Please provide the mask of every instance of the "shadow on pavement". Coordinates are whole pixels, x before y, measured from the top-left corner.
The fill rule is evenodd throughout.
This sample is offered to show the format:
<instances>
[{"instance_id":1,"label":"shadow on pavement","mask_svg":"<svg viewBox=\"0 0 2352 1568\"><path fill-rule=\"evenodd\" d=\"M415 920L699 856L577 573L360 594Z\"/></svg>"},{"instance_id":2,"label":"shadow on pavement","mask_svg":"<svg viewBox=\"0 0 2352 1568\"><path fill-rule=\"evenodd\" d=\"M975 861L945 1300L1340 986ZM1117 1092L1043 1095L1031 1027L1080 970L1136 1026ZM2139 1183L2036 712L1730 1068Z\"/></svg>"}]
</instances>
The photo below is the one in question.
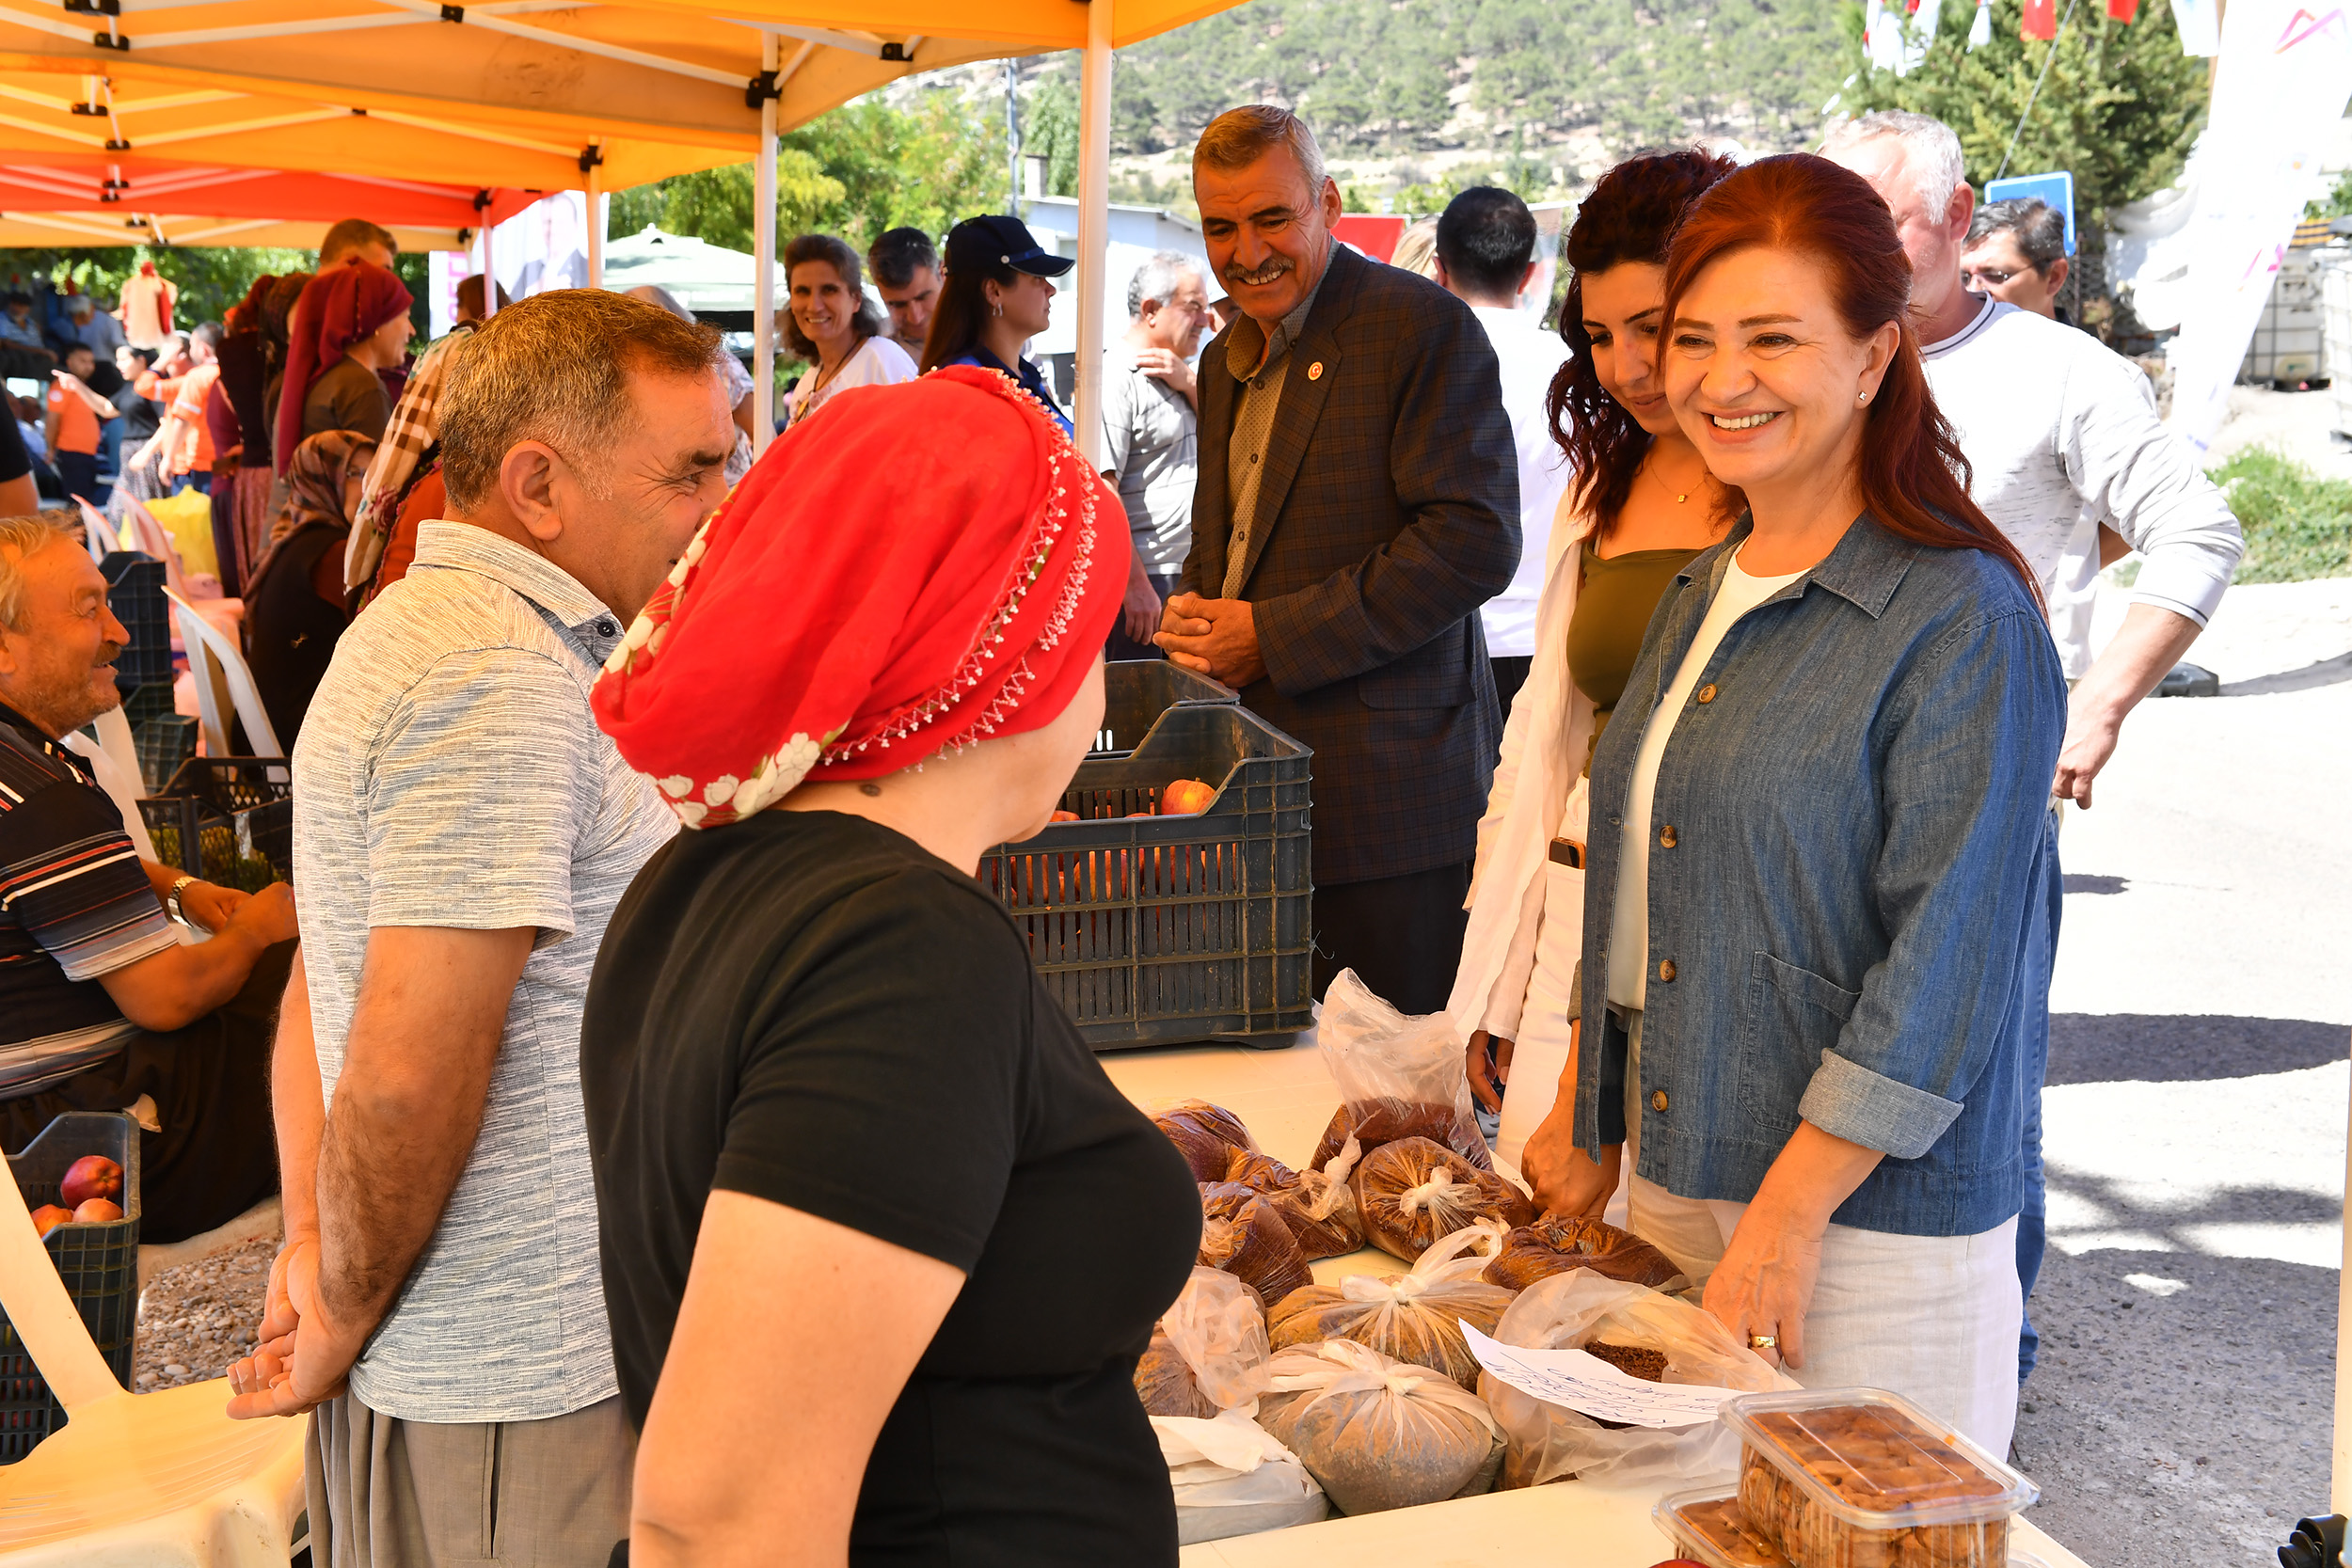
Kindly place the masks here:
<instances>
[{"instance_id":1,"label":"shadow on pavement","mask_svg":"<svg viewBox=\"0 0 2352 1568\"><path fill-rule=\"evenodd\" d=\"M2352 652L2295 670L2238 682L2225 683L2218 693L2224 697L2290 693L2312 689L2352 680Z\"/></svg>"},{"instance_id":2,"label":"shadow on pavement","mask_svg":"<svg viewBox=\"0 0 2352 1568\"><path fill-rule=\"evenodd\" d=\"M2342 1023L2208 1015L2054 1014L2052 1020L2048 1085L2122 1082L2195 1082L2237 1078L2312 1068L2344 1059L2352 1044L2352 1033Z\"/></svg>"}]
</instances>

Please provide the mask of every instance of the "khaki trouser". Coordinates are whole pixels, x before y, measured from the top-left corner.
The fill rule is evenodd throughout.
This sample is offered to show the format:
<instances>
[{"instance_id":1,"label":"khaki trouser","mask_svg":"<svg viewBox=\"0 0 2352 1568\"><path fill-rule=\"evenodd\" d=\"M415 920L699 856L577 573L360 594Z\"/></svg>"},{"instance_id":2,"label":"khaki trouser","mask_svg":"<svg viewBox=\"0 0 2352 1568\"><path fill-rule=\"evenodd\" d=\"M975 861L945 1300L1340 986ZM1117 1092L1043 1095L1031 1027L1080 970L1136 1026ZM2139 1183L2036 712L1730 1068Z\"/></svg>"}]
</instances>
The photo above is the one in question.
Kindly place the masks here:
<instances>
[{"instance_id":1,"label":"khaki trouser","mask_svg":"<svg viewBox=\"0 0 2352 1568\"><path fill-rule=\"evenodd\" d=\"M497 1564L516 1568L606 1568L614 1544L628 1533L631 1472L636 1440L617 1396L561 1418L498 1423L438 1424L405 1420L375 1413L349 1393L319 1407L312 1418L306 1468L312 1560L317 1568L454 1568L458 1565Z\"/></svg>"}]
</instances>

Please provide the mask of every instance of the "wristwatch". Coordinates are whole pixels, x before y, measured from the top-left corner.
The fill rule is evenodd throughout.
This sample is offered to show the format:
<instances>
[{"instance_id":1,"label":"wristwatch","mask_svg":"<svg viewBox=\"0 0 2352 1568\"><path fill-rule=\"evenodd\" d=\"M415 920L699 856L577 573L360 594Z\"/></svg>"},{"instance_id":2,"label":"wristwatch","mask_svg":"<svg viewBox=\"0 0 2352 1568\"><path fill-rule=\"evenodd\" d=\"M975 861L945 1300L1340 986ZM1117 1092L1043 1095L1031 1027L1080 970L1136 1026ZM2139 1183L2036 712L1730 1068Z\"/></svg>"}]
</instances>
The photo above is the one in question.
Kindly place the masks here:
<instances>
[{"instance_id":1,"label":"wristwatch","mask_svg":"<svg viewBox=\"0 0 2352 1568\"><path fill-rule=\"evenodd\" d=\"M166 907L169 918L192 929L209 932L209 927L201 927L187 914L183 903L183 895L185 889L200 880L193 875L183 875L174 882L166 898Z\"/></svg>"}]
</instances>

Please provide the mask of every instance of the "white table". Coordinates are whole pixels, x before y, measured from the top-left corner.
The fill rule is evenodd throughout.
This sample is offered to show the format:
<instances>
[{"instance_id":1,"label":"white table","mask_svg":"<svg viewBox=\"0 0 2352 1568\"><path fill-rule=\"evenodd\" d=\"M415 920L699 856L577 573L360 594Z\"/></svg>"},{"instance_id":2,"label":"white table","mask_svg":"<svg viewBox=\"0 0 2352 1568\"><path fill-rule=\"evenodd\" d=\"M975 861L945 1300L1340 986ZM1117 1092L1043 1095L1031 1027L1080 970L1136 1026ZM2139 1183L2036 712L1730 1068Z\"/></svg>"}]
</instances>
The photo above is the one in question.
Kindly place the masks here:
<instances>
[{"instance_id":1,"label":"white table","mask_svg":"<svg viewBox=\"0 0 2352 1568\"><path fill-rule=\"evenodd\" d=\"M1386 1562L1437 1568L1651 1568L1674 1550L1650 1517L1660 1493L1570 1481L1200 1544L1182 1549L1184 1568L1361 1568ZM1116 1085L1147 1111L1168 1101L1200 1097L1238 1115L1264 1152L1295 1166L1304 1166L1338 1104L1338 1093L1309 1032L1288 1049L1266 1051L1212 1045L1104 1053L1099 1058ZM1369 1248L1311 1266L1317 1281L1326 1283L1351 1274L1401 1272L1406 1264ZM2087 1568L2080 1560L2021 1518L2011 1539L2051 1568Z\"/></svg>"}]
</instances>

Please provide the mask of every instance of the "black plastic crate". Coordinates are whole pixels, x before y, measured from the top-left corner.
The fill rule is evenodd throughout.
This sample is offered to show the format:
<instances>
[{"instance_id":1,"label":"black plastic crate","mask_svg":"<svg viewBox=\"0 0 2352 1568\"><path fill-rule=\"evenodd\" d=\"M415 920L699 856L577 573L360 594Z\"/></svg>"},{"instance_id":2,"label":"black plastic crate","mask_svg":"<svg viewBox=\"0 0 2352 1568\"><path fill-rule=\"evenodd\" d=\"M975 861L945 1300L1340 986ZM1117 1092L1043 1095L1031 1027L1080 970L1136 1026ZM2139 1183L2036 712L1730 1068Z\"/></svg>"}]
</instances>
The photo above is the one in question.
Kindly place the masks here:
<instances>
[{"instance_id":1,"label":"black plastic crate","mask_svg":"<svg viewBox=\"0 0 2352 1568\"><path fill-rule=\"evenodd\" d=\"M293 834L290 767L284 759L190 757L160 796L141 801L141 810L160 861L217 884L255 892L271 880L291 880Z\"/></svg>"},{"instance_id":2,"label":"black plastic crate","mask_svg":"<svg viewBox=\"0 0 2352 1568\"><path fill-rule=\"evenodd\" d=\"M134 726L134 742L141 771L143 787L152 794L162 793L183 766L196 755L199 722L194 719L171 711L147 719Z\"/></svg>"},{"instance_id":3,"label":"black plastic crate","mask_svg":"<svg viewBox=\"0 0 2352 1568\"><path fill-rule=\"evenodd\" d=\"M125 719L135 735L142 726L158 719L176 717L175 689L170 678L136 687L117 682Z\"/></svg>"},{"instance_id":4,"label":"black plastic crate","mask_svg":"<svg viewBox=\"0 0 2352 1568\"><path fill-rule=\"evenodd\" d=\"M1237 705L1197 703L1168 707L1133 752L1083 762L1062 803L1082 819L1053 824L1030 841L993 847L979 863L978 879L1005 902L1049 989L1096 1050L1195 1040L1291 1034L1311 1024L1311 751ZM1206 810L1188 816L1130 816L1155 811L1163 786L1187 777L1218 786Z\"/></svg>"},{"instance_id":5,"label":"black plastic crate","mask_svg":"<svg viewBox=\"0 0 2352 1568\"><path fill-rule=\"evenodd\" d=\"M1105 665L1105 710L1103 727L1092 749L1093 755L1133 752L1161 715L1171 706L1196 703L1237 705L1240 697L1233 689L1168 660L1111 661Z\"/></svg>"},{"instance_id":6,"label":"black plastic crate","mask_svg":"<svg viewBox=\"0 0 2352 1568\"><path fill-rule=\"evenodd\" d=\"M132 638L115 665L118 689L126 690L157 683L168 686L174 677L169 604L165 596L166 574L164 563L140 552L110 551L101 562L101 571L109 583L108 606Z\"/></svg>"},{"instance_id":7,"label":"black plastic crate","mask_svg":"<svg viewBox=\"0 0 2352 1568\"><path fill-rule=\"evenodd\" d=\"M119 1383L127 1387L132 1372L136 1311L140 1177L138 1125L129 1115L118 1112L74 1112L58 1116L21 1152L8 1159L28 1210L59 1201L59 1185L73 1161L94 1153L114 1160L123 1169L122 1221L61 1225L45 1237L45 1246L96 1347ZM0 1465L16 1463L65 1421L64 1411L0 1308Z\"/></svg>"}]
</instances>

